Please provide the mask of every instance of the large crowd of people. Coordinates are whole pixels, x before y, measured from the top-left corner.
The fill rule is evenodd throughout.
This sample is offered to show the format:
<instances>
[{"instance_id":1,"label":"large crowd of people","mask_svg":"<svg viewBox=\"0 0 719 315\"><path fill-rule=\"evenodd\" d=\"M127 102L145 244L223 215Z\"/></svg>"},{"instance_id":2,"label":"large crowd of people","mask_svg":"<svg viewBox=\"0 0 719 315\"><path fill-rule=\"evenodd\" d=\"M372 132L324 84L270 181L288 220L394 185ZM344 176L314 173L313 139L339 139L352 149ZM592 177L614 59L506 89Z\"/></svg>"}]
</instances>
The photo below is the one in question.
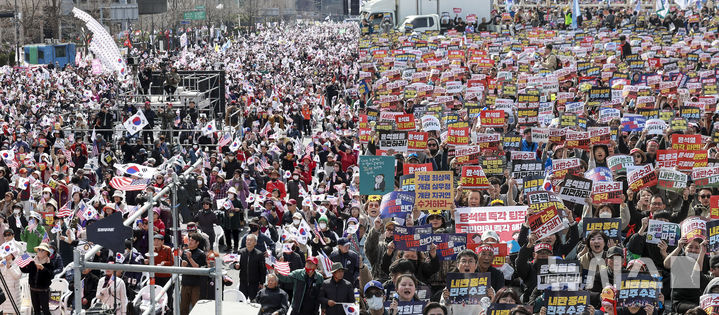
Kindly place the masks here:
<instances>
[{"instance_id":1,"label":"large crowd of people","mask_svg":"<svg viewBox=\"0 0 719 315\"><path fill-rule=\"evenodd\" d=\"M518 10L493 14L492 21L443 20L442 32L417 33L407 29L367 28L368 23L314 22L267 24L248 34L223 34L221 42L196 41L170 52L132 50L140 62L136 87L107 74L96 74L87 60L73 67L0 67L2 115L0 119L0 231L5 300L0 307L4 313L16 313L9 297L19 306L27 296L35 314L48 314L57 308L110 309L119 314L135 314L149 297L139 291L148 283L142 273L84 269L79 275L69 268L75 250L89 250L88 228L116 212L127 218L174 181L172 175L192 171L165 195L133 224L133 237L125 241L125 251L100 250L91 261L121 264L150 264L172 266L178 254L181 267L205 267L222 262L237 281L225 276L224 289L237 289L264 314L711 314L719 310L719 226L717 98L718 24L713 7L671 8L663 15L628 9L588 9L572 24L571 8ZM176 70L203 70L220 64L226 69L226 112L218 113L174 101L181 80ZM178 298L181 315L189 314L198 300L219 298L206 277L185 275L179 283L181 297L168 292L168 310ZM127 102L128 93L148 94L149 77L165 68L162 105ZM73 299L59 299L49 288L58 277L72 285L76 276L82 278L82 305L73 305ZM148 122L137 133L125 126L141 112ZM158 273L154 282L162 286L171 281L171 275Z\"/></svg>"}]
</instances>

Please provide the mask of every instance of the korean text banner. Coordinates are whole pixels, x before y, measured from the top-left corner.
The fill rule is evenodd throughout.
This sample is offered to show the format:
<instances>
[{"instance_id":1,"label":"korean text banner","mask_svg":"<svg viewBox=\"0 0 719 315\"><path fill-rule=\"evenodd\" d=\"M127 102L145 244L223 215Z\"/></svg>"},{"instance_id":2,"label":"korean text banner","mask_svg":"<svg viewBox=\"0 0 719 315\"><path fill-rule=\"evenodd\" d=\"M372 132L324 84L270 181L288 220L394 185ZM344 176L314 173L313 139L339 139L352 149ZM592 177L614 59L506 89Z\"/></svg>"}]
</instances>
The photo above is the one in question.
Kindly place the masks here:
<instances>
[{"instance_id":1,"label":"korean text banner","mask_svg":"<svg viewBox=\"0 0 719 315\"><path fill-rule=\"evenodd\" d=\"M450 292L449 303L454 304L467 304L474 305L479 304L482 297L487 296L487 289L490 283L490 273L448 273L446 277L447 281L447 288Z\"/></svg>"},{"instance_id":2,"label":"korean text banner","mask_svg":"<svg viewBox=\"0 0 719 315\"><path fill-rule=\"evenodd\" d=\"M460 208L456 209L455 216L455 228L457 233L477 233L481 234L485 231L490 230L497 232L502 242L512 241L512 233L520 230L522 224L524 223L527 210L527 206L508 206L504 207L480 207Z\"/></svg>"},{"instance_id":3,"label":"korean text banner","mask_svg":"<svg viewBox=\"0 0 719 315\"><path fill-rule=\"evenodd\" d=\"M450 210L454 204L453 173L450 171L435 171L433 172L419 172L415 173L415 207L421 210Z\"/></svg>"}]
</instances>

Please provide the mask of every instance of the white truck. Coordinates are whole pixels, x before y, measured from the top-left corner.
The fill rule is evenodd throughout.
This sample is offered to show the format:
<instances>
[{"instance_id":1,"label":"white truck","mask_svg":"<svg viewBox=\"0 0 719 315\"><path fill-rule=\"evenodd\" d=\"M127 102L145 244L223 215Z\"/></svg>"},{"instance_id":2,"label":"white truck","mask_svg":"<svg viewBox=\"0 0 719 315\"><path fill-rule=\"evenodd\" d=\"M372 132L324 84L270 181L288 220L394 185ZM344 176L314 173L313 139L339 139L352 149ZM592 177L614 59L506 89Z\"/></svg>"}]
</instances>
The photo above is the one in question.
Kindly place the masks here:
<instances>
[{"instance_id":1,"label":"white truck","mask_svg":"<svg viewBox=\"0 0 719 315\"><path fill-rule=\"evenodd\" d=\"M415 31L440 30L440 16L448 17L452 19L456 16L460 16L464 21L468 15L475 15L478 23L480 23L484 17L488 22L491 18L492 0L370 0L363 3L360 9L362 18L368 19L373 26L375 31L379 31L379 26L385 18L389 18L394 27L400 28L407 24L411 24Z\"/></svg>"}]
</instances>

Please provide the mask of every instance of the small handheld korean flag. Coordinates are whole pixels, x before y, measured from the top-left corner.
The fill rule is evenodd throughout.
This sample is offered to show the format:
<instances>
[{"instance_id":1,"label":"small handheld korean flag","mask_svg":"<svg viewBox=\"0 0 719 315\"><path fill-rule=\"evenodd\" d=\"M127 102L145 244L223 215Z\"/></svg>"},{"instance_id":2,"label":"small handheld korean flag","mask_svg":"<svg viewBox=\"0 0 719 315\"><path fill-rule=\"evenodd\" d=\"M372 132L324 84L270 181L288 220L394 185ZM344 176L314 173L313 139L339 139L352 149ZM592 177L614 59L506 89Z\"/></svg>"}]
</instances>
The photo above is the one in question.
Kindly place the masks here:
<instances>
[{"instance_id":1,"label":"small handheld korean flag","mask_svg":"<svg viewBox=\"0 0 719 315\"><path fill-rule=\"evenodd\" d=\"M126 129L130 135L134 135L145 127L149 123L147 119L143 114L142 110L138 110L138 112L127 119L123 124Z\"/></svg>"},{"instance_id":2,"label":"small handheld korean flag","mask_svg":"<svg viewBox=\"0 0 719 315\"><path fill-rule=\"evenodd\" d=\"M217 130L216 128L215 121L213 120L209 122L201 129L203 135L207 136L213 133Z\"/></svg>"},{"instance_id":3,"label":"small handheld korean flag","mask_svg":"<svg viewBox=\"0 0 719 315\"><path fill-rule=\"evenodd\" d=\"M342 305L346 315L359 315L359 307L357 304L351 303L342 303Z\"/></svg>"},{"instance_id":4,"label":"small handheld korean flag","mask_svg":"<svg viewBox=\"0 0 719 315\"><path fill-rule=\"evenodd\" d=\"M229 148L231 152L235 152L240 148L241 144L241 142L239 138L237 138L230 144Z\"/></svg>"}]
</instances>

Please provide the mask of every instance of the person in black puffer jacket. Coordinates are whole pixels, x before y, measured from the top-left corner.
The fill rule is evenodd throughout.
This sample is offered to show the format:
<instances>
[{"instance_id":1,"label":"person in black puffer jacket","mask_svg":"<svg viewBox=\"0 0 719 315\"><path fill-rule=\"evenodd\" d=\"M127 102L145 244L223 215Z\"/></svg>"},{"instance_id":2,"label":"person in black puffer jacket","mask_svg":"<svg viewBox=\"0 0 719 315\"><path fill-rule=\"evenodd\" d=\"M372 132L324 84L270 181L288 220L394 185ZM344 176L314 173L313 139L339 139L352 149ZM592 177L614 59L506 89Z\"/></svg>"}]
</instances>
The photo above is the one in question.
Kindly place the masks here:
<instances>
[{"instance_id":1,"label":"person in black puffer jacket","mask_svg":"<svg viewBox=\"0 0 719 315\"><path fill-rule=\"evenodd\" d=\"M31 297L34 313L48 315L50 314L49 307L49 290L53 274L53 267L49 257L51 250L47 243L41 243L40 245L34 248L37 254L33 261L21 268L21 272L29 274L29 281Z\"/></svg>"},{"instance_id":2,"label":"person in black puffer jacket","mask_svg":"<svg viewBox=\"0 0 719 315\"><path fill-rule=\"evenodd\" d=\"M286 314L289 308L288 296L286 292L278 287L278 278L273 274L268 274L266 278L265 287L257 293L255 301L261 305L258 315L282 315Z\"/></svg>"}]
</instances>

